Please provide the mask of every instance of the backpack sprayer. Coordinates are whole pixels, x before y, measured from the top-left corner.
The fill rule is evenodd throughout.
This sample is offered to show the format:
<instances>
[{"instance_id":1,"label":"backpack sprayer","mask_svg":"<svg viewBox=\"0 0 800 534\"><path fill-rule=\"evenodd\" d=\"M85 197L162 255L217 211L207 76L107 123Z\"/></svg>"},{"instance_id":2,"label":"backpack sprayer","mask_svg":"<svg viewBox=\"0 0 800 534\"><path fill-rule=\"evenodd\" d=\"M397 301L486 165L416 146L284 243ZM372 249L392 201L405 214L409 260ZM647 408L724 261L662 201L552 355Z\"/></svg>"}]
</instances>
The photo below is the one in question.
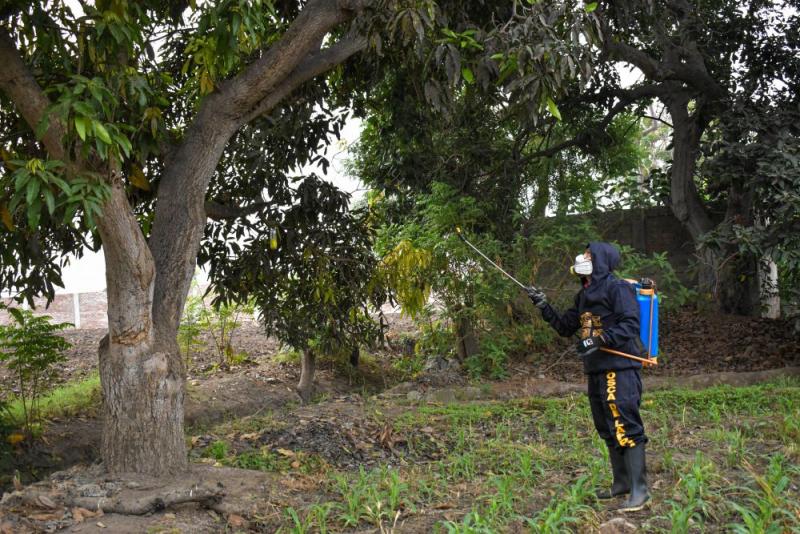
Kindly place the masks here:
<instances>
[{"instance_id":1,"label":"backpack sprayer","mask_svg":"<svg viewBox=\"0 0 800 534\"><path fill-rule=\"evenodd\" d=\"M658 297L655 290L655 283L649 279L643 279L639 282L631 281L636 289L637 301L640 311L640 339L646 348L648 357L643 358L605 347L599 348L604 352L636 361L645 365L657 365L658 317ZM529 288L504 270L464 237L459 226L454 229L459 238L490 264L525 291Z\"/></svg>"}]
</instances>

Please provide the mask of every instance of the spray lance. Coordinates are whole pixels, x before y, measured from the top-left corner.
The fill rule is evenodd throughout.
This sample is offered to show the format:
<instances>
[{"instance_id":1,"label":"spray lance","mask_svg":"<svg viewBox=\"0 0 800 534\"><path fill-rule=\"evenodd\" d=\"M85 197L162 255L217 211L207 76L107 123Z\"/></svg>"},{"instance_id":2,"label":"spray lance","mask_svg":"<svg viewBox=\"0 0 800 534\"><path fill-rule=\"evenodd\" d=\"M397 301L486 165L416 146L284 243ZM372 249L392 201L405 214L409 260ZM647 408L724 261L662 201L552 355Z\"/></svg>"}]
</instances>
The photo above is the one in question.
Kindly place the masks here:
<instances>
[{"instance_id":1,"label":"spray lance","mask_svg":"<svg viewBox=\"0 0 800 534\"><path fill-rule=\"evenodd\" d=\"M490 264L509 279L518 285L519 287L527 292L529 288L499 266L468 240L463 234L460 227L455 228L456 233L461 240ZM601 347L600 350L618 356L637 361L645 365L657 365L656 361L649 359L636 356L605 347Z\"/></svg>"},{"instance_id":2,"label":"spray lance","mask_svg":"<svg viewBox=\"0 0 800 534\"><path fill-rule=\"evenodd\" d=\"M456 233L462 241L470 247L488 262L508 278L518 285L524 290L528 289L527 287L503 269L488 257L468 240L464 237L461 231L460 227L456 227Z\"/></svg>"}]
</instances>

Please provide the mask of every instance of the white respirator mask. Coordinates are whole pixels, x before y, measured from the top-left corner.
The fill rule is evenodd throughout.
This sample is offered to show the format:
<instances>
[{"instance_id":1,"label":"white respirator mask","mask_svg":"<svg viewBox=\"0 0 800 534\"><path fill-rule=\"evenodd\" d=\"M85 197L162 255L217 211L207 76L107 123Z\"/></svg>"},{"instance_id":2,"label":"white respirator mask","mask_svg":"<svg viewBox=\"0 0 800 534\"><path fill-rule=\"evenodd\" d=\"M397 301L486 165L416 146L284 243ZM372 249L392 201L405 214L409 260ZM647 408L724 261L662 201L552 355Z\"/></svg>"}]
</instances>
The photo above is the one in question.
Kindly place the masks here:
<instances>
[{"instance_id":1,"label":"white respirator mask","mask_svg":"<svg viewBox=\"0 0 800 534\"><path fill-rule=\"evenodd\" d=\"M584 254L580 254L576 256L574 265L570 268L570 272L574 275L583 276L588 276L592 274L593 268L592 261L585 258Z\"/></svg>"}]
</instances>

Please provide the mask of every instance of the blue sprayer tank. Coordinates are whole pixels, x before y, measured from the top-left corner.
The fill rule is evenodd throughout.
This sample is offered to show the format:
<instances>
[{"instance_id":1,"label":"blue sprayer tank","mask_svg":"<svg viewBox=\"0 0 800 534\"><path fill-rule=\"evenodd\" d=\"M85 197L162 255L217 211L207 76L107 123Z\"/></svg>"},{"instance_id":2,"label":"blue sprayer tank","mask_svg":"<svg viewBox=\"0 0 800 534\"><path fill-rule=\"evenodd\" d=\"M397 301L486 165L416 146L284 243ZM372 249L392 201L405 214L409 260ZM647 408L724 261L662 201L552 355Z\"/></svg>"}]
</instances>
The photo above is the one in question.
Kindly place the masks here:
<instances>
[{"instance_id":1,"label":"blue sprayer tank","mask_svg":"<svg viewBox=\"0 0 800 534\"><path fill-rule=\"evenodd\" d=\"M658 337L659 301L654 282L647 278L643 278L636 285L636 296L639 307L640 317L640 338L642 343L645 348L647 356L654 358L658 356Z\"/></svg>"}]
</instances>

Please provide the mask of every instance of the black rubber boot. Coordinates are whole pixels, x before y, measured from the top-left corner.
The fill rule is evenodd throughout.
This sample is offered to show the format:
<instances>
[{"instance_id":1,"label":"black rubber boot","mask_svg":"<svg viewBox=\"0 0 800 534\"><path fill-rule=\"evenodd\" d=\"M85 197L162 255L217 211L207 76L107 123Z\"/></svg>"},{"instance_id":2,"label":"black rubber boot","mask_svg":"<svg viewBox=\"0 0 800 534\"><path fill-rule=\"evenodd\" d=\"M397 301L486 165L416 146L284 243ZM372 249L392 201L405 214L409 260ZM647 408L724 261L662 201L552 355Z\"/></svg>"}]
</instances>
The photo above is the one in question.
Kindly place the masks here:
<instances>
[{"instance_id":1,"label":"black rubber boot","mask_svg":"<svg viewBox=\"0 0 800 534\"><path fill-rule=\"evenodd\" d=\"M632 512L642 510L650 498L647 485L646 466L646 456L644 443L640 443L634 447L626 449L624 456L625 462L631 483L631 490L630 495L618 510L622 512Z\"/></svg>"},{"instance_id":2,"label":"black rubber boot","mask_svg":"<svg viewBox=\"0 0 800 534\"><path fill-rule=\"evenodd\" d=\"M630 482L623 452L611 445L608 445L609 456L612 469L613 481L610 491L606 490L601 490L596 493L597 500L607 500L630 492Z\"/></svg>"}]
</instances>

